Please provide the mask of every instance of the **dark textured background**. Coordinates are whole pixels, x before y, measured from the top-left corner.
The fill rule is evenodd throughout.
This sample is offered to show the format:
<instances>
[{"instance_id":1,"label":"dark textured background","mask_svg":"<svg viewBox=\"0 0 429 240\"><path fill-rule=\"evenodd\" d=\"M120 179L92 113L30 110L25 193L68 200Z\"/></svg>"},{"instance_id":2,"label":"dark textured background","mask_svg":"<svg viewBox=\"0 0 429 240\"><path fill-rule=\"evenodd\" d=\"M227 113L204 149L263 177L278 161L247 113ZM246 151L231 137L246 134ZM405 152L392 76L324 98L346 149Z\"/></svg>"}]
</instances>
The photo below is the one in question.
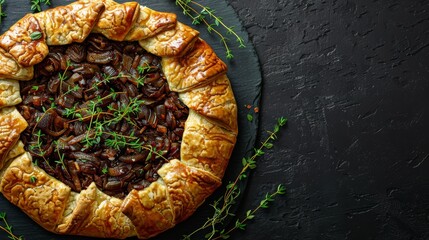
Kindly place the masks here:
<instances>
[{"instance_id":1,"label":"dark textured background","mask_svg":"<svg viewBox=\"0 0 429 240\"><path fill-rule=\"evenodd\" d=\"M200 36L210 44L218 55L227 63L229 69L228 73L234 92L237 103L240 106L248 104L255 106L259 105L261 91L261 73L257 54L248 39L245 29L240 27L241 24L233 8L227 5L226 1L220 1L215 4L210 0L198 0L198 2L208 6L212 6L228 25L232 25L236 26L236 32L243 37L248 47L238 51L238 47L233 44L231 46L236 57L233 61L226 61L225 56L225 52L222 44L217 37L209 34L203 26L193 26L200 31ZM257 134L258 122L258 114L256 114L252 122L247 121L246 116L249 110L241 106L238 112L238 122L240 131L230 163L223 179L225 183L234 180L236 175L241 171L242 166L241 161L242 157L249 153L253 148ZM9 203L4 197L0 196L0 212L7 212L7 218L10 224L14 226L16 235L22 235L28 239L42 240L47 239L77 240L78 239L87 240L87 237L65 236L61 236L52 234L43 229L34 222L28 217L18 208ZM223 194L222 187L217 191L186 221L180 224L173 229L154 238L158 240L168 239L181 239L181 235L188 234L198 228L212 213L212 208L208 205ZM30 11L30 1L26 0L18 0L14 1L6 1L2 8L8 15L0 25L0 32L4 32L13 24ZM183 16L181 9L175 5L174 1L167 0L157 1L152 0L148 1L140 0L139 3L160 11L165 11L177 13L179 20L188 25L192 24L189 18ZM53 7L64 5L74 1L71 0L56 0L51 2ZM4 239L8 236L4 231L0 231L0 239ZM248 181L243 181L240 185L243 189ZM117 2L126 2L126 0L117 0ZM49 7L43 5L42 9L46 9ZM203 236L197 236L196 240ZM235 211L237 206L231 210ZM0 226L5 225L1 222Z\"/></svg>"},{"instance_id":2,"label":"dark textured background","mask_svg":"<svg viewBox=\"0 0 429 240\"><path fill-rule=\"evenodd\" d=\"M263 81L260 123L260 135L265 137L264 130L271 129L276 117L285 116L289 118L289 125L280 135L275 147L259 160L240 205L239 215L256 206L265 193L274 189L280 182L287 186L287 195L278 199L269 209L260 212L244 232L237 232L232 235L233 240L299 239L429 239L429 54L429 0L227 0L237 13L255 48L259 57L263 74ZM187 228L196 220L191 220L181 224L181 228Z\"/></svg>"},{"instance_id":3,"label":"dark textured background","mask_svg":"<svg viewBox=\"0 0 429 240\"><path fill-rule=\"evenodd\" d=\"M275 117L282 115L289 117L289 126L282 134L274 149L261 160L250 181L241 212L256 205L255 201L278 183L286 183L287 195L257 217L244 234L239 233L232 235L234 239L429 239L429 30L429 1L355 0L255 0L249 1L229 0L247 30L259 56L263 73L263 87L260 129L270 129Z\"/></svg>"}]
</instances>

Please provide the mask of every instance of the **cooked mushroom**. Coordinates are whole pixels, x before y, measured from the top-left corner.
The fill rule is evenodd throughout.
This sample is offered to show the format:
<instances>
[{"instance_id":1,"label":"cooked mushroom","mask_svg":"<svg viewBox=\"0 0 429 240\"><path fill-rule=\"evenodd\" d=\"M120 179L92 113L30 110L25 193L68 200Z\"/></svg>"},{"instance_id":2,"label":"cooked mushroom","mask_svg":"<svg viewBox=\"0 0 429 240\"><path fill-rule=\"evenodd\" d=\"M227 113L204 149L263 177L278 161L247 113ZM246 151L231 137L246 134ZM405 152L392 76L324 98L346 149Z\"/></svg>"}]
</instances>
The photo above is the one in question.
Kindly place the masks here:
<instances>
[{"instance_id":1,"label":"cooked mushroom","mask_svg":"<svg viewBox=\"0 0 429 240\"><path fill-rule=\"evenodd\" d=\"M36 75L42 76L31 82L22 82L21 91L24 103L18 108L29 123L29 127L20 137L34 158L45 171L77 191L83 190L93 182L105 193L118 197L126 196L133 189L142 190L158 178L157 171L163 164L171 159L180 157L180 146L184 123L189 111L180 101L176 93L170 91L160 67L159 58L144 51L137 43L121 42L113 42L100 35L90 35L86 43L76 43L66 46L57 46L36 68Z\"/></svg>"}]
</instances>

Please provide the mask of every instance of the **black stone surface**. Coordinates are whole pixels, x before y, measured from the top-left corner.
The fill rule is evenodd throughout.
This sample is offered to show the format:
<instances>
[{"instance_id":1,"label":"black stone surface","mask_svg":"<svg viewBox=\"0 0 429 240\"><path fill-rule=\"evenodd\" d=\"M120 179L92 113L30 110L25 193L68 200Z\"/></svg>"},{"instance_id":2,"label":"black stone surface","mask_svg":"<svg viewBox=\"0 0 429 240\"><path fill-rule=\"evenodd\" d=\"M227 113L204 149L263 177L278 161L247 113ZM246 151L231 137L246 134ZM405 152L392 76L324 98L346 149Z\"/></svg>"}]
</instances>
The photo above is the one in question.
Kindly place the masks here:
<instances>
[{"instance_id":1,"label":"black stone surface","mask_svg":"<svg viewBox=\"0 0 429 240\"><path fill-rule=\"evenodd\" d=\"M234 61L227 61L222 43L220 42L218 38L209 34L204 27L193 26L201 32L200 36L210 44L218 55L227 63L229 69L228 74L233 88L237 103L240 106L247 104L254 106L259 106L261 90L261 73L257 55L253 47L248 41L248 37L246 32L240 28L241 23L232 7L228 6L226 2L221 2L215 5L208 0L198 1L206 5L211 5L228 24L237 26L236 30L245 40L247 48L238 50L237 46L231 46L235 57ZM241 170L241 159L252 150L257 136L257 131L259 120L256 113L252 122L247 121L246 115L249 111L245 107L240 107L238 113L240 134L237 139L237 143L223 181L225 182L232 181ZM21 210L10 203L1 195L0 198L0 210L7 213L10 224L14 226L16 235L22 235L27 239L62 239L67 240L90 239L86 237L66 236L60 236L49 233L40 227L24 214ZM204 203L193 216L173 229L153 239L180 239L182 235L188 234L199 227L203 221L212 214L212 208L208 205L223 194L221 187L217 192ZM0 26L1 33L5 32L14 23L30 11L30 6L29 1L23 0L16 1L7 1L2 9L8 13ZM191 21L183 15L181 9L174 4L174 1L166 1L139 1L139 3L160 11L176 12L180 21L191 26ZM68 4L74 1L54 0L52 7ZM7 235L2 231L0 231L0 239L6 239ZM243 181L242 186L244 190L246 186L247 181ZM124 0L115 0L118 2L127 2Z\"/></svg>"},{"instance_id":2,"label":"black stone surface","mask_svg":"<svg viewBox=\"0 0 429 240\"><path fill-rule=\"evenodd\" d=\"M255 206L264 193L271 190L279 183L286 184L287 194L266 211L257 216L245 232L233 234L231 239L276 239L429 239L429 1L367 0L256 0L250 1L228 0L238 14L248 32L260 59L263 75L263 86L260 131L271 128L275 118L283 115L289 117L289 124L272 151L262 158L250 181L240 212Z\"/></svg>"},{"instance_id":3,"label":"black stone surface","mask_svg":"<svg viewBox=\"0 0 429 240\"><path fill-rule=\"evenodd\" d=\"M269 209L261 211L244 232L236 232L230 237L235 240L332 239L429 239L429 21L429 0L251 0L227 0L237 13L255 48L260 60L263 78L259 139L263 138L265 130L270 130L277 117L284 116L289 118L288 128L280 134L275 147L259 160L257 169L253 172L237 214L242 216L247 209L254 208L267 191L272 191L280 182L287 186L287 195L278 199ZM190 228L196 221L192 219L178 226L183 229ZM177 239L163 235L158 239ZM222 8L223 1L215 3Z\"/></svg>"}]
</instances>

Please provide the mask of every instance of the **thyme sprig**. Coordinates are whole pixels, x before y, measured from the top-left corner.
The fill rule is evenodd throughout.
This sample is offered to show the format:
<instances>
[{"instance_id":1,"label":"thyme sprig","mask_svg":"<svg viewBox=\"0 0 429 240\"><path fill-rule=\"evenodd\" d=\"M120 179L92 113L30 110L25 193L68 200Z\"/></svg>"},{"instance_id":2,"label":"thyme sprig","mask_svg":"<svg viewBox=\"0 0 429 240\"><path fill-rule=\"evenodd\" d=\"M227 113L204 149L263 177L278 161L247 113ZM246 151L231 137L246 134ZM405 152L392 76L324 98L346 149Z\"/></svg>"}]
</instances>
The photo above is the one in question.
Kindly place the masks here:
<instances>
[{"instance_id":1,"label":"thyme sprig","mask_svg":"<svg viewBox=\"0 0 429 240\"><path fill-rule=\"evenodd\" d=\"M43 9L41 9L41 5L43 4L47 6L50 6L51 4L50 0L31 0L31 7L30 9L34 12L39 12Z\"/></svg>"},{"instance_id":2,"label":"thyme sprig","mask_svg":"<svg viewBox=\"0 0 429 240\"><path fill-rule=\"evenodd\" d=\"M2 23L2 19L8 15L3 11L3 5L5 2L5 0L0 0L0 24Z\"/></svg>"},{"instance_id":3,"label":"thyme sprig","mask_svg":"<svg viewBox=\"0 0 429 240\"><path fill-rule=\"evenodd\" d=\"M217 16L215 10L214 10L195 1L189 0L175 0L176 5L182 8L184 16L185 15L192 19L192 24L196 25L205 24L209 33L214 33L219 36L222 43L226 51L226 55L227 59L232 59L234 56L231 49L229 45L229 39L222 34L218 28L222 28L226 30L226 33L234 36L238 44L238 48L242 48L246 47L243 39L234 31L234 27L226 25L221 17Z\"/></svg>"},{"instance_id":4,"label":"thyme sprig","mask_svg":"<svg viewBox=\"0 0 429 240\"><path fill-rule=\"evenodd\" d=\"M1 226L0 224L0 229L4 231L8 234L8 238L12 240L23 240L23 237L21 236L16 236L13 232L13 228L8 222L6 218L7 216L5 212L0 212L0 220L3 222L4 226Z\"/></svg>"},{"instance_id":5,"label":"thyme sprig","mask_svg":"<svg viewBox=\"0 0 429 240\"><path fill-rule=\"evenodd\" d=\"M280 184L279 186L278 184L276 191L272 193L267 193L264 198L264 199L260 201L259 205L255 208L247 211L246 216L242 219L237 219L234 226L232 227L228 230L222 229L224 230L219 231L219 235L216 237L212 238L213 240L222 239L228 239L232 231L239 229L244 231L247 226L246 222L249 220L253 219L255 216L256 212L261 209L265 209L269 207L269 203L274 201L276 196L279 195L284 195L286 191L284 185Z\"/></svg>"},{"instance_id":6,"label":"thyme sprig","mask_svg":"<svg viewBox=\"0 0 429 240\"><path fill-rule=\"evenodd\" d=\"M255 213L262 208L268 208L268 203L274 201L274 196L285 194L285 187L282 185L278 185L276 193L266 194L264 199L260 202L259 206L252 210L248 210L245 217L241 220L237 219L234 227L233 227L228 230L218 230L218 225L223 226L226 218L236 216L232 212L232 208L236 203L237 199L241 193L241 188L237 185L240 181L248 177L249 170L256 168L256 158L263 156L265 154L264 149L271 149L273 145L272 141L276 140L281 127L285 126L287 122L287 118L281 117L277 121L272 131L267 131L269 135L261 144L259 148L255 148L252 156L243 158L242 161L243 168L242 169L234 181L227 184L225 192L223 196L213 202L212 206L214 210L214 212L201 227L197 229L188 235L183 236L183 240L190 240L192 236L199 232L208 230L208 232L205 236L205 238L210 240L215 239L227 239L232 231L239 229L243 230L246 226L245 222L254 218Z\"/></svg>"}]
</instances>

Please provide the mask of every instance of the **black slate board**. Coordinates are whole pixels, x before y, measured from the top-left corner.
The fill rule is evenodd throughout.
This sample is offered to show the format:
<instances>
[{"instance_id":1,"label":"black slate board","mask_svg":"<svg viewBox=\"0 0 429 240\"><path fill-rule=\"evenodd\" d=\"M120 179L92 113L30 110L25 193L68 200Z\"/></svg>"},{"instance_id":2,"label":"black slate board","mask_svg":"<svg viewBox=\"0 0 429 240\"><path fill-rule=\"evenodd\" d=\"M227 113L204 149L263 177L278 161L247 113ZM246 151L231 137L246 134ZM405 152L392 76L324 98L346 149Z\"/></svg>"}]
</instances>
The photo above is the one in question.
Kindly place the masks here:
<instances>
[{"instance_id":1,"label":"black slate board","mask_svg":"<svg viewBox=\"0 0 429 240\"><path fill-rule=\"evenodd\" d=\"M193 26L202 33L200 36L210 44L214 49L218 56L226 62L229 68L228 75L230 79L238 105L238 122L240 131L235 149L231 158L229 166L223 180L224 183L234 179L241 169L241 160L246 154L250 154L254 146L258 127L258 114L251 111L243 106L250 105L257 108L259 105L261 90L261 73L257 55L251 43L249 43L247 32L244 31L233 9L225 1L219 1L201 0L199 2L216 10L217 15L222 16L225 23L231 26L235 26L234 30L244 39L247 47L243 49L239 49L235 44L235 40L230 35L231 41L231 47L235 57L232 61L226 60L224 48L218 38L209 34L203 26ZM5 211L9 222L14 228L14 232L18 235L22 235L27 239L57 239L65 240L96 239L92 238L71 236L62 236L49 233L35 223L18 208L11 204L2 196L0 196L0 211ZM199 227L204 220L212 214L212 209L209 205L213 200L221 196L223 187L221 187L198 209L194 215L184 222L178 225L174 228L153 239L180 239L182 235L187 234ZM3 33L14 23L30 11L30 1L22 0L9 1L4 5L3 9L8 15L3 21L0 27L0 32ZM162 11L175 12L178 16L179 21L191 26L191 21L183 15L180 8L176 6L173 0L165 0L155 1L138 1L141 5L145 5L155 10ZM52 7L68 4L74 1L54 0ZM253 121L249 122L245 116L250 112L254 115ZM4 239L8 236L2 231L0 231L0 239ZM116 2L127 2L119 0Z\"/></svg>"}]
</instances>

